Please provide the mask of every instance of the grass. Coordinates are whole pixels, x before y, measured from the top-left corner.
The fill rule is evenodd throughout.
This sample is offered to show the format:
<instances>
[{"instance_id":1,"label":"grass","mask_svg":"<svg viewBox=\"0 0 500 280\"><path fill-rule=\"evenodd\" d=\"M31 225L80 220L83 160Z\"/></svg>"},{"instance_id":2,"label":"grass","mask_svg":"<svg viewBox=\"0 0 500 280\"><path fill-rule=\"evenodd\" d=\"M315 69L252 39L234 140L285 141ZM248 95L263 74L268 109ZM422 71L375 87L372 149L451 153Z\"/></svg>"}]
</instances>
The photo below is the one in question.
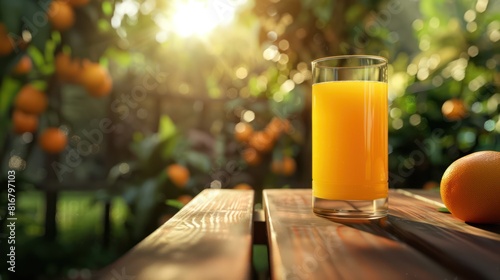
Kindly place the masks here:
<instances>
[{"instance_id":1,"label":"grass","mask_svg":"<svg viewBox=\"0 0 500 280\"><path fill-rule=\"evenodd\" d=\"M16 266L20 270L16 272L16 276L27 279L53 279L67 276L76 271L90 271L98 269L121 256L128 248L124 241L125 235L124 224L128 210L124 202L119 198L113 199L111 212L112 234L109 248L103 248L102 244L103 232L103 218L104 206L102 202L96 200L96 192L61 192L58 200L56 221L58 231L56 240L52 242L48 241L43 237L44 232L45 201L43 192L37 191L26 191L19 194L16 207Z\"/></svg>"},{"instance_id":2,"label":"grass","mask_svg":"<svg viewBox=\"0 0 500 280\"><path fill-rule=\"evenodd\" d=\"M94 192L61 192L58 201L56 218L58 230L58 237L65 242L70 242L76 238L91 235L102 235L103 230L102 217L104 209L103 203L96 201ZM23 193L20 197L17 204L18 219L21 226L25 228L25 234L30 237L39 237L43 235L44 227L45 204L43 192L35 191ZM126 217L127 207L121 199L117 198L112 200L112 207L111 214L112 228L116 230L122 228L124 222Z\"/></svg>"}]
</instances>

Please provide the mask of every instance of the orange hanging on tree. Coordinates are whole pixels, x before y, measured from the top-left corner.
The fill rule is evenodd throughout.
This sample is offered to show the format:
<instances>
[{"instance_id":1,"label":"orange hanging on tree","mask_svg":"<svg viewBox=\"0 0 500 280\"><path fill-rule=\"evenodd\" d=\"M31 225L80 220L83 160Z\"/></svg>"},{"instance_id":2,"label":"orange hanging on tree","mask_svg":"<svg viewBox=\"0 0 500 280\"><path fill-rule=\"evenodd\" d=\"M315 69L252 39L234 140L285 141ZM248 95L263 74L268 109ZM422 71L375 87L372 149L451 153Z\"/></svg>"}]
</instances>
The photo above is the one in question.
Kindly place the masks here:
<instances>
[{"instance_id":1,"label":"orange hanging on tree","mask_svg":"<svg viewBox=\"0 0 500 280\"><path fill-rule=\"evenodd\" d=\"M461 120L467 116L467 110L463 101L463 100L456 98L452 98L443 103L442 108L442 112L445 118L446 118L453 121Z\"/></svg>"},{"instance_id":2,"label":"orange hanging on tree","mask_svg":"<svg viewBox=\"0 0 500 280\"><path fill-rule=\"evenodd\" d=\"M176 187L181 189L184 188L189 180L190 175L189 170L185 167L179 164L169 164L171 165L167 166L166 171L167 175L172 182Z\"/></svg>"},{"instance_id":3,"label":"orange hanging on tree","mask_svg":"<svg viewBox=\"0 0 500 280\"><path fill-rule=\"evenodd\" d=\"M236 124L234 130L234 135L237 141L238 140L240 142L247 142L251 137L253 133L253 127L248 123L244 122L240 122Z\"/></svg>"},{"instance_id":4,"label":"orange hanging on tree","mask_svg":"<svg viewBox=\"0 0 500 280\"><path fill-rule=\"evenodd\" d=\"M107 70L99 64L88 61L84 61L83 65L79 79L80 84L85 87L89 94L95 97L107 96L110 92L112 87L112 80Z\"/></svg>"},{"instance_id":5,"label":"orange hanging on tree","mask_svg":"<svg viewBox=\"0 0 500 280\"><path fill-rule=\"evenodd\" d=\"M48 12L48 18L52 26L56 30L61 31L65 31L71 28L75 21L75 17L73 9L67 2L55 0L51 2Z\"/></svg>"},{"instance_id":6,"label":"orange hanging on tree","mask_svg":"<svg viewBox=\"0 0 500 280\"><path fill-rule=\"evenodd\" d=\"M248 185L250 184L244 183L240 183L236 185L232 188L234 189L243 190L253 190L252 186Z\"/></svg>"},{"instance_id":7,"label":"orange hanging on tree","mask_svg":"<svg viewBox=\"0 0 500 280\"><path fill-rule=\"evenodd\" d=\"M72 59L71 56L65 53L61 52L56 55L55 60L55 72L57 76L63 81L69 81L67 82L77 83L78 81L81 69L80 61L76 59Z\"/></svg>"},{"instance_id":8,"label":"orange hanging on tree","mask_svg":"<svg viewBox=\"0 0 500 280\"><path fill-rule=\"evenodd\" d=\"M18 75L24 75L30 72L32 68L32 63L31 59L28 55L24 55L19 61L13 70L13 74Z\"/></svg>"},{"instance_id":9,"label":"orange hanging on tree","mask_svg":"<svg viewBox=\"0 0 500 280\"><path fill-rule=\"evenodd\" d=\"M242 155L243 158L246 163L251 166L254 166L259 165L262 159L260 154L254 148L250 147L243 150Z\"/></svg>"},{"instance_id":10,"label":"orange hanging on tree","mask_svg":"<svg viewBox=\"0 0 500 280\"><path fill-rule=\"evenodd\" d=\"M33 132L37 129L38 125L38 116L34 114L32 114L26 113L21 110L17 109L15 109L12 116L13 129L15 133L20 134L27 132Z\"/></svg>"},{"instance_id":11,"label":"orange hanging on tree","mask_svg":"<svg viewBox=\"0 0 500 280\"><path fill-rule=\"evenodd\" d=\"M9 37L7 29L3 23L0 23L0 56L5 56L9 54L13 51L14 45L14 41Z\"/></svg>"},{"instance_id":12,"label":"orange hanging on tree","mask_svg":"<svg viewBox=\"0 0 500 280\"><path fill-rule=\"evenodd\" d=\"M15 103L15 107L27 113L34 114L40 114L46 110L48 103L47 99L46 94L38 90L28 83L27 85L23 86L19 92L16 98Z\"/></svg>"},{"instance_id":13,"label":"orange hanging on tree","mask_svg":"<svg viewBox=\"0 0 500 280\"><path fill-rule=\"evenodd\" d=\"M293 174L295 172L296 168L296 163L294 159L292 157L288 156L284 156L282 159L278 159L274 160L271 164L271 171L276 174L280 175L289 176Z\"/></svg>"},{"instance_id":14,"label":"orange hanging on tree","mask_svg":"<svg viewBox=\"0 0 500 280\"><path fill-rule=\"evenodd\" d=\"M67 135L60 129L55 127L51 127L44 130L41 134L39 140L39 144L42 150L48 153L52 154L56 154L62 152L65 148L67 144Z\"/></svg>"},{"instance_id":15,"label":"orange hanging on tree","mask_svg":"<svg viewBox=\"0 0 500 280\"><path fill-rule=\"evenodd\" d=\"M268 132L262 131L258 131L254 133L253 134L249 141L249 145L259 152L262 153L266 153L272 150L274 144L272 136L267 133Z\"/></svg>"}]
</instances>

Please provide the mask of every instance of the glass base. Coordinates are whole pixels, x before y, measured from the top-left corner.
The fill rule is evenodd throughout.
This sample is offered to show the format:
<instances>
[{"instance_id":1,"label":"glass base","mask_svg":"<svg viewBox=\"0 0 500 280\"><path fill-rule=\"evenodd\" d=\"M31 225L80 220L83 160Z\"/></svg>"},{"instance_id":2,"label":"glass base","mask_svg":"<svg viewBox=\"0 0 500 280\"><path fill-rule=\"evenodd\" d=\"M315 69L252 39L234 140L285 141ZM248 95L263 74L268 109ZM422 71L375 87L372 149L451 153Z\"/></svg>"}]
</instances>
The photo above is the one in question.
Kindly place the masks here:
<instances>
[{"instance_id":1,"label":"glass base","mask_svg":"<svg viewBox=\"0 0 500 280\"><path fill-rule=\"evenodd\" d=\"M330 219L345 222L354 221L352 222L367 220L379 219L387 216L388 212L388 198L383 198L372 200L333 200L318 198L313 196L313 210L316 215Z\"/></svg>"}]
</instances>

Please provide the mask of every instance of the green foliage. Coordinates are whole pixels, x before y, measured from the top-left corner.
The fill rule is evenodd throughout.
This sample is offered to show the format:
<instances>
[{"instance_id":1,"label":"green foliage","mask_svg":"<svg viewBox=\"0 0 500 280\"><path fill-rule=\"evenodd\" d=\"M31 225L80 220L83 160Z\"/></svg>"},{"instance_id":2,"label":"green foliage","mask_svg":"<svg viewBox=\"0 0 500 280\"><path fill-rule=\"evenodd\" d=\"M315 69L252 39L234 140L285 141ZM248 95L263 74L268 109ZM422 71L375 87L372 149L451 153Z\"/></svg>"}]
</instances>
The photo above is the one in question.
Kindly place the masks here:
<instances>
[{"instance_id":1,"label":"green foliage","mask_svg":"<svg viewBox=\"0 0 500 280\"><path fill-rule=\"evenodd\" d=\"M71 30L64 32L51 31L49 23L32 31L33 41L19 52L0 58L0 144L5 170L12 154L19 154L28 165L24 175L33 179L35 174L48 174L45 180L49 180L53 170L45 165L46 157L33 147L36 142L36 132L30 143L10 132L10 115L16 93L23 84L33 81L39 88L48 90L50 109L41 118L41 125L63 125L70 135L70 148L77 151L84 134L104 120L109 120L114 130L102 133L104 139L93 147L97 152L79 156L85 162L73 168L68 181L104 182L106 189L95 194L97 204L118 198L126 203L125 233L131 245L140 240L182 207L179 196L196 194L210 185L229 189L239 183L247 183L255 188L258 201L262 188L309 187L311 178L310 143L310 63L314 58L343 54L374 54L388 57L390 64L390 94L389 130L391 187L420 187L428 181L439 181L443 171L454 159L477 150L500 150L499 87L499 8L492 0L484 10L477 1L423 0L410 11L415 3L396 1L293 0L287 1L258 0L239 6L231 6L235 12L234 21L215 27L209 34L185 36L175 30L176 1L118 1L103 0L75 9L76 21ZM55 77L55 54L61 52L107 66L113 78L113 94L106 98L90 99L82 87L62 82ZM235 140L235 126L239 123L249 124L255 132L263 132L275 117L288 120L291 128L274 141L270 151L259 153L260 163L252 166L244 156L244 151L252 146L249 141ZM29 19L46 8L37 4L51 2L26 0L14 1L0 0L0 20L17 38L21 36L23 17ZM282 159L285 155L294 157L298 170L289 177L270 172L271 161ZM178 188L164 170L173 163L188 167L190 176L186 188ZM448 119L443 112L443 103L453 98L463 102L466 113L458 119ZM23 54L28 54L34 62L34 70L26 76L16 77L10 73ZM61 253L46 263L58 261L71 251L58 243ZM41 257L48 245L43 244L33 250ZM55 276L57 268L52 264L47 266L48 275ZM69 155L66 151L54 160L63 160ZM416 17L415 22L403 22L407 16ZM414 31L411 35L405 28L411 25ZM203 21L199 18L188 17L192 22Z\"/></svg>"},{"instance_id":2,"label":"green foliage","mask_svg":"<svg viewBox=\"0 0 500 280\"><path fill-rule=\"evenodd\" d=\"M451 162L469 153L480 150L500 150L499 125L498 79L494 76L499 67L494 54L500 50L500 46L492 36L492 28L500 14L495 4L490 4L484 12L471 1L463 1L457 3L450 1L420 1L421 18L414 21L413 25L421 52L415 55L409 64L397 60L406 61L406 57L402 56L393 63L392 83L395 89L394 95L391 99L390 130L390 144L393 151L390 156L390 160L394 187L420 187L428 181L440 181L442 173ZM454 99L464 104L464 115L457 119L450 119L447 115L452 108L445 105L446 100ZM442 12L451 5L455 7L446 13Z\"/></svg>"}]
</instances>

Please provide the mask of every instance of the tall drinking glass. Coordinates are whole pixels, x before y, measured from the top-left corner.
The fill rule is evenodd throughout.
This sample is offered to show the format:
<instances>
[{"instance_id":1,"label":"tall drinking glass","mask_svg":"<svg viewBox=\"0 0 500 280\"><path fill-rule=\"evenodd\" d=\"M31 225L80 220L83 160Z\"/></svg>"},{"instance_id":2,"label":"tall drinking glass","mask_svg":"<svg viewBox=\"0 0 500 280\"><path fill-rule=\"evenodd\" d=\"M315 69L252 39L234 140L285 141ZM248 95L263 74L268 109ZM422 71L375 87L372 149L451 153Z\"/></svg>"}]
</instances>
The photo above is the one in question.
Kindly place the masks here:
<instances>
[{"instance_id":1,"label":"tall drinking glass","mask_svg":"<svg viewBox=\"0 0 500 280\"><path fill-rule=\"evenodd\" d=\"M313 84L312 89L312 171L313 211L318 215L335 220L356 220L375 219L386 217L388 210L388 129L387 60L383 57L364 55L348 55L322 58L312 61Z\"/></svg>"}]
</instances>

